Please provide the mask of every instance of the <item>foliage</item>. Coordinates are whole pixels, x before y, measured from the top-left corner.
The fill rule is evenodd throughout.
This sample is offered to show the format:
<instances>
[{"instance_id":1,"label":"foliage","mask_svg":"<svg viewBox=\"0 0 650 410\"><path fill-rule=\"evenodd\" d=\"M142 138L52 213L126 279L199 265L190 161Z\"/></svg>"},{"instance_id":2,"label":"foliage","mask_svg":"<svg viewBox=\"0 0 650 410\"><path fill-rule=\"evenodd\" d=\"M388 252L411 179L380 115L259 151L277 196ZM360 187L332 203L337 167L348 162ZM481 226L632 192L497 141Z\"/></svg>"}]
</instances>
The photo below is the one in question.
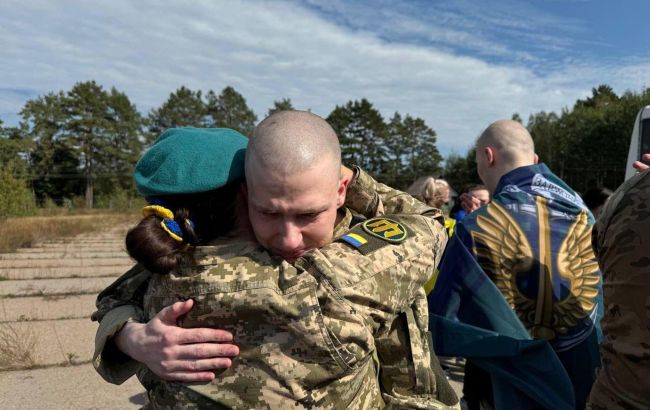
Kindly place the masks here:
<instances>
[{"instance_id":1,"label":"foliage","mask_svg":"<svg viewBox=\"0 0 650 410\"><path fill-rule=\"evenodd\" d=\"M247 104L244 97L231 86L226 86L218 96L211 90L207 93L206 113L208 117L208 122L206 125L210 127L224 127L234 129L247 136L252 135L253 129L257 120L257 117Z\"/></svg>"},{"instance_id":2,"label":"foliage","mask_svg":"<svg viewBox=\"0 0 650 410\"><path fill-rule=\"evenodd\" d=\"M33 187L37 198L41 201L48 197L60 204L67 198L83 193L88 209L93 207L95 186L98 177L119 177L115 182L124 187L129 186L131 170L142 149L143 119L126 95L113 88L108 92L93 81L76 83L68 92L51 93L27 102L21 113L23 120L21 127L23 133L35 143L30 153Z\"/></svg>"},{"instance_id":3,"label":"foliage","mask_svg":"<svg viewBox=\"0 0 650 410\"><path fill-rule=\"evenodd\" d=\"M348 165L357 165L384 183L397 188L404 189L420 176L427 175L438 175L440 171L440 163L442 159L436 147L436 133L422 119L409 116L402 117L397 111L387 124L379 112L366 98L359 101L350 101L342 106L337 106L326 119L338 134L341 145L343 162Z\"/></svg>"},{"instance_id":4,"label":"foliage","mask_svg":"<svg viewBox=\"0 0 650 410\"><path fill-rule=\"evenodd\" d=\"M37 334L30 325L25 327L9 323L0 323L0 370L7 370L19 368L27 368L32 367L35 363L34 352L39 339Z\"/></svg>"},{"instance_id":5,"label":"foliage","mask_svg":"<svg viewBox=\"0 0 650 410\"><path fill-rule=\"evenodd\" d=\"M150 142L167 128L182 127L201 127L205 125L206 108L202 98L201 91L194 91L182 86L171 94L165 102L158 108L151 111L149 115L149 135L148 142Z\"/></svg>"},{"instance_id":6,"label":"foliage","mask_svg":"<svg viewBox=\"0 0 650 410\"><path fill-rule=\"evenodd\" d=\"M452 154L447 157L443 174L444 179L450 184L450 186L458 192L462 191L467 185L481 183L480 179L477 172L475 155L475 151L471 148L464 157L456 154Z\"/></svg>"},{"instance_id":7,"label":"foliage","mask_svg":"<svg viewBox=\"0 0 650 410\"><path fill-rule=\"evenodd\" d=\"M533 137L540 160L547 164L550 168L576 190L583 191L592 185L614 189L623 182L631 134L636 116L640 108L650 104L650 89L646 89L639 93L628 92L618 97L608 85L602 85L593 89L590 97L576 102L572 110L564 109L559 117L554 113L539 112L530 116L527 126Z\"/></svg>"},{"instance_id":8,"label":"foliage","mask_svg":"<svg viewBox=\"0 0 650 410\"><path fill-rule=\"evenodd\" d=\"M100 212L89 210L82 214L69 214L44 216L12 217L5 219L0 226L0 252L11 252L20 247L29 247L35 244L54 238L68 237L109 228L123 227L126 234L126 228L136 223L141 217L140 212L130 211L108 212L104 211Z\"/></svg>"},{"instance_id":9,"label":"foliage","mask_svg":"<svg viewBox=\"0 0 650 410\"><path fill-rule=\"evenodd\" d=\"M403 119L397 111L387 126L387 132L385 136L385 142L388 160L382 180L390 181L392 186L404 188L423 175L439 175L441 169L439 165L442 159L436 146L436 132L427 125L424 120L406 115Z\"/></svg>"},{"instance_id":10,"label":"foliage","mask_svg":"<svg viewBox=\"0 0 650 410\"><path fill-rule=\"evenodd\" d=\"M637 113L643 107L650 104L650 89L644 89L641 93L627 92L618 97L608 85L600 85L592 90L591 96L576 101L572 108L565 108L559 113L541 111L531 114L526 125L535 143L535 150L540 160L578 192L583 192L590 187L603 187L614 189L620 185L623 181L632 131ZM447 157L444 174L452 186L460 188L466 184L476 182L474 154L469 152L466 158L454 155ZM512 118L521 122L520 116L515 113Z\"/></svg>"},{"instance_id":11,"label":"foliage","mask_svg":"<svg viewBox=\"0 0 650 410\"><path fill-rule=\"evenodd\" d=\"M384 174L388 156L385 145L386 125L380 113L366 98L359 101L350 101L343 106L337 106L327 118L328 121L340 138L343 163L351 165L357 165L373 175L378 176Z\"/></svg>"},{"instance_id":12,"label":"foliage","mask_svg":"<svg viewBox=\"0 0 650 410\"><path fill-rule=\"evenodd\" d=\"M171 94L167 100L158 108L151 111L149 115L149 133L147 137L147 143L151 142L167 128L178 127L223 127L235 129L245 135L251 134L257 120L257 116L248 106L244 97L231 86L226 86L218 96L212 89L207 92L204 99L201 90L194 91L182 86Z\"/></svg>"},{"instance_id":13,"label":"foliage","mask_svg":"<svg viewBox=\"0 0 650 410\"><path fill-rule=\"evenodd\" d=\"M28 215L34 212L35 204L34 198L29 188L25 179L15 175L15 166L11 161L0 166L0 217Z\"/></svg>"},{"instance_id":14,"label":"foliage","mask_svg":"<svg viewBox=\"0 0 650 410\"><path fill-rule=\"evenodd\" d=\"M140 209L146 205L146 201L131 190L122 188L118 185L114 185L112 190L102 194L98 197L96 207L98 208L116 210L125 210Z\"/></svg>"},{"instance_id":15,"label":"foliage","mask_svg":"<svg viewBox=\"0 0 650 410\"><path fill-rule=\"evenodd\" d=\"M27 101L21 111L22 121L18 127L4 127L0 120L0 161L2 182L16 192L11 200L4 198L3 206L13 213L29 209L28 205L8 205L36 200L40 204L52 202L54 206L126 208L137 196L131 178L132 170L145 145L169 127L230 127L250 136L257 118L242 95L231 86L227 86L218 94L210 89L205 93L182 86L170 94L167 99L144 118L124 93L113 88L108 90L93 81L76 83L70 90L49 93ZM526 125L534 140L539 158L579 192L593 185L615 188L623 181L630 136L638 109L650 103L650 89L618 95L606 84L592 89L592 94L557 113L544 111L531 114ZM387 120L367 98L336 105L327 118L340 139L343 161L349 165L358 165L385 183L403 189L421 175L444 176L455 189L478 182L474 153L470 151L465 156L453 154L447 158L444 169L440 169L441 157L437 149L437 134L423 119L396 112ZM294 108L289 97L274 101L267 114ZM523 123L520 115L516 113L511 118Z\"/></svg>"},{"instance_id":16,"label":"foliage","mask_svg":"<svg viewBox=\"0 0 650 410\"><path fill-rule=\"evenodd\" d=\"M4 128L0 119L0 164L7 164L12 161L13 172L27 179L29 166L28 155L33 146L32 140L24 136L19 128L11 127Z\"/></svg>"},{"instance_id":17,"label":"foliage","mask_svg":"<svg viewBox=\"0 0 650 410\"><path fill-rule=\"evenodd\" d=\"M267 117L277 112L282 111L290 110L294 110L293 104L289 98L283 98L282 100L278 101L274 101L274 107L268 110L267 115Z\"/></svg>"}]
</instances>

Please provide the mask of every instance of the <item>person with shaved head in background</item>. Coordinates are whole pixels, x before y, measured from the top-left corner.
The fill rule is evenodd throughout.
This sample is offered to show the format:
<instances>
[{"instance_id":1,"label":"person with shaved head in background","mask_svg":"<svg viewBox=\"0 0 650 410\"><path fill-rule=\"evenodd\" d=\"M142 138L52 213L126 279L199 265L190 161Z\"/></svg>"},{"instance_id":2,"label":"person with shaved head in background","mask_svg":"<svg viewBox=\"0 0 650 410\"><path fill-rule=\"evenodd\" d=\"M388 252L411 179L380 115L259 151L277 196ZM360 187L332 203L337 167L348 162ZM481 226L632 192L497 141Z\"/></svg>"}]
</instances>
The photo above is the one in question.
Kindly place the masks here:
<instances>
[{"instance_id":1,"label":"person with shaved head in background","mask_svg":"<svg viewBox=\"0 0 650 410\"><path fill-rule=\"evenodd\" d=\"M280 256L280 270L292 269L287 262L325 282L323 289L333 289L340 300L350 300L350 308L336 313L328 301L322 308L327 325L329 315L335 313L332 331L335 349L349 368L348 376L375 368L369 360L374 356L381 369L380 380L384 401L392 406L419 405L425 404L425 408L456 407L457 401L432 354L426 331L426 299L422 286L409 286L420 282L407 278L403 273L417 273L418 281L426 280L431 272L421 270L423 261L439 257L445 240L439 210L428 208L411 197L376 182L359 169L352 171L341 166L337 136L326 122L313 114L292 111L276 113L259 124L250 142L246 156L246 184L244 188L253 233L258 242L273 254ZM98 370L109 382L122 380L130 375L119 370L124 365L109 353L115 353L114 339L118 348L156 372L156 377L166 380L222 382L214 378L213 369L229 367L231 363L220 361L222 356L233 356L214 349L214 342L224 341L222 333L206 339L208 328L182 329L174 326L175 318L191 314L192 303L176 303L171 307L176 310L163 309L146 324L139 323L149 318L112 317L105 322L113 307L120 303L132 303L135 312L143 304L141 291L129 288L129 280L140 287L147 279L135 281L131 279L116 284L100 295L95 319L101 319L95 361ZM408 238L414 245L430 235L438 243L415 259L399 250ZM294 404L307 407L327 403L342 403L350 397L327 395L321 390L313 396L305 396ZM432 223L426 236L415 235L422 230L411 228L400 215L425 215ZM372 333L372 343L360 350L355 345L364 345L362 327ZM181 346L176 335L181 333L186 341L193 334L196 341ZM349 325L343 326L347 316L358 329L349 333ZM254 267L265 258L256 258L245 266ZM159 323L166 319L166 326L151 327L151 322ZM303 383L311 381L310 372L305 372ZM351 387L363 379L349 378ZM288 384L293 395L301 392ZM365 391L374 385L362 382ZM219 388L208 393L219 397ZM270 338L274 328L265 326ZM350 256L357 262L342 262ZM388 278L375 285L371 284L383 277ZM301 355L316 354L318 348ZM318 388L325 389L335 378ZM355 223L370 217L361 226ZM325 303L326 294L317 299ZM312 376L325 376L317 371ZM408 290L408 297L399 296ZM187 346L193 347L188 355Z\"/></svg>"},{"instance_id":2,"label":"person with shaved head in background","mask_svg":"<svg viewBox=\"0 0 650 410\"><path fill-rule=\"evenodd\" d=\"M490 192L493 201L468 215L456 228L457 235L477 259L482 268L503 294L533 338L548 340L564 366L573 384L576 408L583 409L594 378L595 370L600 364L598 349L602 311L601 275L591 246L591 232L594 218L576 192L543 164L539 164L532 139L526 128L516 121L502 120L492 123L476 141L476 159L478 174ZM492 402L488 376L469 362L466 372L464 391L470 409L478 409L481 402Z\"/></svg>"}]
</instances>

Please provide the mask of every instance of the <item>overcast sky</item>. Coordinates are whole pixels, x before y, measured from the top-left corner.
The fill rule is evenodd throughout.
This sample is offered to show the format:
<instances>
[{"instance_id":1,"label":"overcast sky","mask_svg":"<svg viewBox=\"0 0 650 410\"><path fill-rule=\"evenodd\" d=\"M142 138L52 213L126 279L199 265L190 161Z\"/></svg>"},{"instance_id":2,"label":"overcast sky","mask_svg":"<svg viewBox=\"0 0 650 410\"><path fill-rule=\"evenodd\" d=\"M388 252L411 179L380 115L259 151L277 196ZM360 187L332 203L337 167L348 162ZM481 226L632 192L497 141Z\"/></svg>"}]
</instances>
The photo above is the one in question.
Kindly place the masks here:
<instances>
[{"instance_id":1,"label":"overcast sky","mask_svg":"<svg viewBox=\"0 0 650 410\"><path fill-rule=\"evenodd\" d=\"M441 153L464 153L484 127L492 121L519 113L523 118L542 110L558 112L591 92L592 88L606 82L618 93L643 90L650 78L650 49L644 29L648 24L650 1L545 0L361 1L316 0L300 1L195 1L113 0L109 1L1 0L0 5L0 119L11 126L19 122L18 112L27 100L52 91L67 90L77 81L95 80L106 88L114 87L126 93L144 115L165 101L170 93L182 85L195 89L219 91L229 84L242 93L260 120L274 101L289 96L296 107L327 116L334 107L353 99L368 98L387 118L397 111L424 118L437 133Z\"/></svg>"}]
</instances>

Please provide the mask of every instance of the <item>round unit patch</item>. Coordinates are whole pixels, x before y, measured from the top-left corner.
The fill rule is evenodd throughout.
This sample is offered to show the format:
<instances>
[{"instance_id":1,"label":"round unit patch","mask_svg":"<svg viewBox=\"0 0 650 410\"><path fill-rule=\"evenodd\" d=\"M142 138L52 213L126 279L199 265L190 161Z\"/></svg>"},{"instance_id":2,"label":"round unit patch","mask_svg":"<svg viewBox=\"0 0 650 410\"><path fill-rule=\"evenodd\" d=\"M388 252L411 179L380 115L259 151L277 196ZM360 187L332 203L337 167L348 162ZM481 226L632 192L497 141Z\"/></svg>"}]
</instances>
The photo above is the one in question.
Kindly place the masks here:
<instances>
[{"instance_id":1,"label":"round unit patch","mask_svg":"<svg viewBox=\"0 0 650 410\"><path fill-rule=\"evenodd\" d=\"M386 241L394 243L398 243L404 241L407 237L407 230L405 226L398 222L387 218L373 218L363 222L362 227L364 231L371 235Z\"/></svg>"}]
</instances>

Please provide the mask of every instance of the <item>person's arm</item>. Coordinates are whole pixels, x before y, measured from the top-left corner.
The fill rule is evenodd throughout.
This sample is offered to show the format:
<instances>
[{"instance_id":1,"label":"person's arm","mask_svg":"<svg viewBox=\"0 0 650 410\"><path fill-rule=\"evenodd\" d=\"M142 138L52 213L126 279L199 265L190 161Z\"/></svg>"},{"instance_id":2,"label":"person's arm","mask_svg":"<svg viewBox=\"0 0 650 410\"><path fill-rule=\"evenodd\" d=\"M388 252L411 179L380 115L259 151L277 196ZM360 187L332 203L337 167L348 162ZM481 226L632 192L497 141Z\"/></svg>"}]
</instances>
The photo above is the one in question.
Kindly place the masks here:
<instances>
[{"instance_id":1,"label":"person's arm","mask_svg":"<svg viewBox=\"0 0 650 410\"><path fill-rule=\"evenodd\" d=\"M163 379L182 382L202 382L211 381L215 376L212 370L230 367L232 363L230 358L236 356L239 352L238 347L230 343L233 339L232 334L224 330L204 328L185 329L178 326L177 321L192 309L194 301L190 300L177 302L163 309L146 324L141 323L129 322L116 334L114 340L117 348L138 362L144 364L154 373Z\"/></svg>"},{"instance_id":2,"label":"person's arm","mask_svg":"<svg viewBox=\"0 0 650 410\"><path fill-rule=\"evenodd\" d=\"M343 175L352 175L350 183L347 189L345 205L352 210L368 218L386 214L418 214L427 215L437 220L443 225L444 218L441 211L430 207L406 193L392 188L375 180L368 174L356 166L353 170L344 168Z\"/></svg>"},{"instance_id":3,"label":"person's arm","mask_svg":"<svg viewBox=\"0 0 650 410\"><path fill-rule=\"evenodd\" d=\"M151 273L138 264L131 269L101 292L96 299L97 310L91 315L91 320L99 322L95 338L95 349L93 357L93 364L98 373L106 380L119 385L132 376L137 371L139 363L118 349L114 342L115 336L129 321L144 322L144 315L142 309L142 297L146 289Z\"/></svg>"},{"instance_id":4,"label":"person's arm","mask_svg":"<svg viewBox=\"0 0 650 410\"><path fill-rule=\"evenodd\" d=\"M295 263L299 267L306 266L309 271L316 272L331 285L338 300L342 300L350 306L346 309L337 310L337 320L346 321L344 314L352 315L348 322L353 323L359 316L372 333L378 359L379 378L384 399L390 408L441 408L443 402L450 407L457 407L458 401L439 368L429 337L427 304L423 286L438 264L447 240L444 228L436 221L425 215L385 215L408 232L401 242L391 243L368 233L359 224L335 242L319 250L307 254ZM346 335L337 335L338 340L346 344ZM349 242L345 239L349 234L354 240Z\"/></svg>"},{"instance_id":5,"label":"person's arm","mask_svg":"<svg viewBox=\"0 0 650 410\"><path fill-rule=\"evenodd\" d=\"M217 369L231 366L229 357L238 355L238 347L226 342L233 341L230 333L215 329L182 329L176 325L176 319L189 311L192 306L191 302L184 303L180 302L164 309L148 322L143 312L143 298L152 274L138 264L99 294L96 302L97 310L91 317L93 321L99 321L99 326L96 334L93 364L98 373L106 380L112 383L121 384L136 372L140 364L144 364L160 377L168 380L185 381L202 381L211 380L214 376L212 372L206 372L206 369Z\"/></svg>"}]
</instances>

